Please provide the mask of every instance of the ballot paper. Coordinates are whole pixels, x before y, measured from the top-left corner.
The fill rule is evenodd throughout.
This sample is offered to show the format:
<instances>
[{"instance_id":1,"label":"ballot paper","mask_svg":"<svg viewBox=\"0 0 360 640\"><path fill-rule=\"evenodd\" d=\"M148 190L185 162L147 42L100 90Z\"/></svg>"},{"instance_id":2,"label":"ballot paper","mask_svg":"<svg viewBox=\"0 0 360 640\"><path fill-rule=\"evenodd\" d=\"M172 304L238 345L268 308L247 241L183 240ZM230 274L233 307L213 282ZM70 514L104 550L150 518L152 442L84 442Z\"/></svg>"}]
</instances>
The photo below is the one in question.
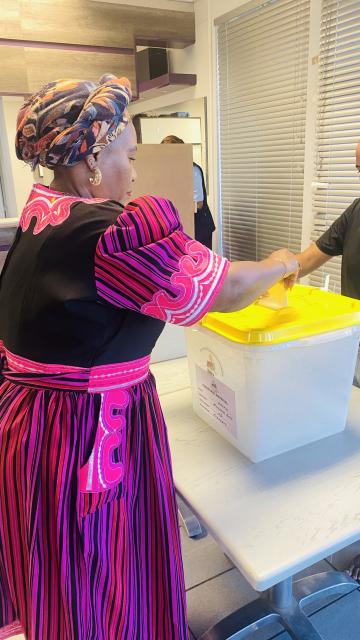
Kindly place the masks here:
<instances>
[{"instance_id":1,"label":"ballot paper","mask_svg":"<svg viewBox=\"0 0 360 640\"><path fill-rule=\"evenodd\" d=\"M288 295L287 290L283 281L281 281L273 286L264 294L258 299L257 303L260 305L274 310L283 308L288 306Z\"/></svg>"}]
</instances>

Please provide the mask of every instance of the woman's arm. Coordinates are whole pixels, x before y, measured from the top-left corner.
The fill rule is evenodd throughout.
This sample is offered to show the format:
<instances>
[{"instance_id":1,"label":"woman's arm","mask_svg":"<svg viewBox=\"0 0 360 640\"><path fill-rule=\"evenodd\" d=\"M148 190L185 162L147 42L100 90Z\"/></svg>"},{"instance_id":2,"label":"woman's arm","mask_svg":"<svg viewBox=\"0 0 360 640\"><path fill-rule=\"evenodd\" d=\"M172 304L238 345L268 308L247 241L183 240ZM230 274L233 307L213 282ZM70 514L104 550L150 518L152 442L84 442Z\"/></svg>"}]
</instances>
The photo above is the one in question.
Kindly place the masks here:
<instances>
[{"instance_id":1,"label":"woman's arm","mask_svg":"<svg viewBox=\"0 0 360 640\"><path fill-rule=\"evenodd\" d=\"M142 196L125 206L115 223L108 227L98 240L95 256L95 277L98 300L120 309L127 309L182 326L192 326L209 311L234 311L248 305L268 290L270 286L292 274L296 274L299 267L296 256L285 249L275 252L263 262L237 262L232 264L188 236L182 231L177 212L172 203L155 196ZM134 232L138 227L143 233Z\"/></svg>"},{"instance_id":2,"label":"woman's arm","mask_svg":"<svg viewBox=\"0 0 360 640\"><path fill-rule=\"evenodd\" d=\"M294 255L285 249L274 252L269 258L259 262L242 261L230 263L230 267L221 289L210 311L229 312L241 309L252 303L269 289L269 287L292 274L296 275L298 271L299 267L298 261Z\"/></svg>"}]
</instances>

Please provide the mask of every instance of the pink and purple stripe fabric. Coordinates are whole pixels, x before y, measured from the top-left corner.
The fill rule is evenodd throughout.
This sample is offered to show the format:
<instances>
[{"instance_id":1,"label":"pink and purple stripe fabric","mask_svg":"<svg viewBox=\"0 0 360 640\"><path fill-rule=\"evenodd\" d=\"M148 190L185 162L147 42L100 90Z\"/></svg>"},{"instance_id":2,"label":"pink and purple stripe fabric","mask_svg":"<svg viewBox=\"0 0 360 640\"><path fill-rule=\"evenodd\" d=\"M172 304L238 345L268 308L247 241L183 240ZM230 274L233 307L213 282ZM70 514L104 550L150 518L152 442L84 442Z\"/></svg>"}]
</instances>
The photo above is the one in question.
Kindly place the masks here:
<instances>
[{"instance_id":1,"label":"pink and purple stripe fabric","mask_svg":"<svg viewBox=\"0 0 360 640\"><path fill-rule=\"evenodd\" d=\"M212 305L226 275L229 263L226 259L211 251L199 242L191 239L183 232L177 211L170 201L154 197L141 197L126 207L116 224L110 227L100 239L97 247L95 263L95 272L98 293L101 298L120 308L128 308L160 319L164 321L187 326L194 324L202 318Z\"/></svg>"}]
</instances>

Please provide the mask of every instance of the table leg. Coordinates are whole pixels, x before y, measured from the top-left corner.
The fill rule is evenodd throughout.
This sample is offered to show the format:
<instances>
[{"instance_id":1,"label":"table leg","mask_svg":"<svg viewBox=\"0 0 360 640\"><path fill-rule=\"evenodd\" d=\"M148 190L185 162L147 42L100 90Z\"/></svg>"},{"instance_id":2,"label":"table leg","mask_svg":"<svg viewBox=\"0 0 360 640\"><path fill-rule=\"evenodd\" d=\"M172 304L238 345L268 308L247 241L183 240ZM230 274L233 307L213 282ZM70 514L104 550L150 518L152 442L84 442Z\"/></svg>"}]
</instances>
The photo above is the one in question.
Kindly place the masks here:
<instances>
[{"instance_id":1,"label":"table leg","mask_svg":"<svg viewBox=\"0 0 360 640\"><path fill-rule=\"evenodd\" d=\"M293 640L323 640L301 609L293 594L291 577L270 589L261 597L228 616L201 636L201 640L244 640L250 638L255 631L277 622L285 629Z\"/></svg>"},{"instance_id":2,"label":"table leg","mask_svg":"<svg viewBox=\"0 0 360 640\"><path fill-rule=\"evenodd\" d=\"M280 617L280 623L289 634L293 640L321 640L321 637L305 614L302 612L298 602L293 595L293 589L292 578L289 578L276 585L266 593L270 606Z\"/></svg>"},{"instance_id":3,"label":"table leg","mask_svg":"<svg viewBox=\"0 0 360 640\"><path fill-rule=\"evenodd\" d=\"M182 499L177 495L177 500L178 512L182 523L187 533L190 538L202 535L204 532L200 523L196 517L190 509Z\"/></svg>"}]
</instances>

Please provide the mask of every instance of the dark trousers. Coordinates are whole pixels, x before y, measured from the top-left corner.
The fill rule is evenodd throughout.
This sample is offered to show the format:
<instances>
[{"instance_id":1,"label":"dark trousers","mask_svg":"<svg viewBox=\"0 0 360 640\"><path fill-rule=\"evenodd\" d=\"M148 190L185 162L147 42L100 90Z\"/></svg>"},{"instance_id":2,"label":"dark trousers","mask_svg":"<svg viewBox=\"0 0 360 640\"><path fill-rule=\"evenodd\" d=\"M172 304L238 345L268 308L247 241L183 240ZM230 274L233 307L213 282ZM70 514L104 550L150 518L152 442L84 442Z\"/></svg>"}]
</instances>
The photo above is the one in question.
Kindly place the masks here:
<instances>
[{"instance_id":1,"label":"dark trousers","mask_svg":"<svg viewBox=\"0 0 360 640\"><path fill-rule=\"evenodd\" d=\"M212 249L212 236L214 228L214 224L212 218L211 213L207 213L207 211L203 209L197 211L194 215L194 219L195 239L203 244L210 249Z\"/></svg>"}]
</instances>

